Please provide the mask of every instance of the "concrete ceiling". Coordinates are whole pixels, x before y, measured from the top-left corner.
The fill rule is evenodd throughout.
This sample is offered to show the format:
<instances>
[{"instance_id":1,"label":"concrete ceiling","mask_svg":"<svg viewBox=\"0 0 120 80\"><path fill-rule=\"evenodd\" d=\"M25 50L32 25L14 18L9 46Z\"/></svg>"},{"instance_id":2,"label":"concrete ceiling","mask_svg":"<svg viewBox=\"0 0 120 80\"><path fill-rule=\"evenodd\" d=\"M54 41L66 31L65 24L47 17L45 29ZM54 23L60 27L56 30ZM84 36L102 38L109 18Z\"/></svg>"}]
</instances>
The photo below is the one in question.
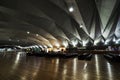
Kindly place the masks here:
<instances>
[{"instance_id":1,"label":"concrete ceiling","mask_svg":"<svg viewBox=\"0 0 120 80\"><path fill-rule=\"evenodd\" d=\"M77 45L78 43L83 45L87 44L87 42L94 44L94 42L103 40L104 37L104 41L115 37L120 38L120 8L120 1L118 0L0 0L0 44L25 45L30 45L37 44L44 45L49 47L56 46L66 46L69 44ZM70 13L69 9L71 6L74 10ZM29 32L29 34L26 33Z\"/></svg>"}]
</instances>

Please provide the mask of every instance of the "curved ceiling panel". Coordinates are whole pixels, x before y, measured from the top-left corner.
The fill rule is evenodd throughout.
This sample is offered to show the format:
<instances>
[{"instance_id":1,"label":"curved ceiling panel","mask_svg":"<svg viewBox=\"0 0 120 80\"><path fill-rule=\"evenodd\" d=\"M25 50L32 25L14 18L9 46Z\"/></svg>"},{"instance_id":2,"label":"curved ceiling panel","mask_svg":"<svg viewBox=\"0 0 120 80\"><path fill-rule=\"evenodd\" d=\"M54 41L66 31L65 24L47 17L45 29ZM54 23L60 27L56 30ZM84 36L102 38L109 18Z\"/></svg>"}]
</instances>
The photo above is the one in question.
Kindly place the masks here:
<instances>
[{"instance_id":1,"label":"curved ceiling panel","mask_svg":"<svg viewBox=\"0 0 120 80\"><path fill-rule=\"evenodd\" d=\"M84 45L84 43L89 42L86 44L93 44L97 41L99 42L105 40L113 38L115 38L111 36L115 35L117 40L118 39L120 38L119 31L119 25L120 9L119 11L120 5L120 1L118 0L105 0L103 3L103 0L0 0L0 36L1 36L0 40L0 44L2 44L7 43L5 44L11 43L25 45L30 44L36 44L45 45L50 47L57 46L61 46L71 44L74 46L78 44L80 45ZM72 9L73 10L69 11L71 7Z\"/></svg>"}]
</instances>

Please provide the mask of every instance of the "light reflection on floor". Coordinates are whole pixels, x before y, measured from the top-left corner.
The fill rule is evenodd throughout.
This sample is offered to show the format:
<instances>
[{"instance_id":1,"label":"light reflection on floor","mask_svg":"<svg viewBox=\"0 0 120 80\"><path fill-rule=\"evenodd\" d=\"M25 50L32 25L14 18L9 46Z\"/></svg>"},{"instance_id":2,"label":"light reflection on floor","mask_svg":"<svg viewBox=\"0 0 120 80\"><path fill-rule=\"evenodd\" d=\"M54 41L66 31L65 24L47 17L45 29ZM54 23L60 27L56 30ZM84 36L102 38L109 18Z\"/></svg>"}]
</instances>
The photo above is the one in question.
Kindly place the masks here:
<instances>
[{"instance_id":1,"label":"light reflection on floor","mask_svg":"<svg viewBox=\"0 0 120 80\"><path fill-rule=\"evenodd\" d=\"M100 74L99 61L97 53L95 56L95 63L96 71L97 79L95 80L100 80Z\"/></svg>"},{"instance_id":2,"label":"light reflection on floor","mask_svg":"<svg viewBox=\"0 0 120 80\"><path fill-rule=\"evenodd\" d=\"M87 61L79 60L76 58L65 59L53 58L36 57L34 56L26 56L25 53L21 52L17 53L10 53L3 55L5 54L0 53L0 79L5 80L118 80L120 79L119 74L120 76L120 67L119 69L120 63L110 63L105 59L104 59L103 55L99 55L95 54L91 61Z\"/></svg>"},{"instance_id":3,"label":"light reflection on floor","mask_svg":"<svg viewBox=\"0 0 120 80\"><path fill-rule=\"evenodd\" d=\"M109 62L107 62L108 73L109 79L109 80L113 80L112 77L112 71L111 66Z\"/></svg>"}]
</instances>

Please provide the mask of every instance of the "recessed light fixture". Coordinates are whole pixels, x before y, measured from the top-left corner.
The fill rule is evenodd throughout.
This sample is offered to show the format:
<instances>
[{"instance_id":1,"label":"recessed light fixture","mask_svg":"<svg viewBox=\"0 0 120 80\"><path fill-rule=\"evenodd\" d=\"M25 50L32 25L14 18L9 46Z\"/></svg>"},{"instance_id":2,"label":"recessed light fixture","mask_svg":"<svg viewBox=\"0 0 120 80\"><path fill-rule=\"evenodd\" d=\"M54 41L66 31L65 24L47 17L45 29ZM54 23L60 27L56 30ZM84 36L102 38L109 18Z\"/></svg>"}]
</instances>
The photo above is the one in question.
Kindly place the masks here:
<instances>
[{"instance_id":1,"label":"recessed light fixture","mask_svg":"<svg viewBox=\"0 0 120 80\"><path fill-rule=\"evenodd\" d=\"M71 6L69 9L70 12L73 12L74 10L73 6L72 8Z\"/></svg>"},{"instance_id":2,"label":"recessed light fixture","mask_svg":"<svg viewBox=\"0 0 120 80\"><path fill-rule=\"evenodd\" d=\"M83 26L83 24L80 24L80 28L84 27Z\"/></svg>"},{"instance_id":3,"label":"recessed light fixture","mask_svg":"<svg viewBox=\"0 0 120 80\"><path fill-rule=\"evenodd\" d=\"M39 36L37 33L36 36Z\"/></svg>"},{"instance_id":4,"label":"recessed light fixture","mask_svg":"<svg viewBox=\"0 0 120 80\"><path fill-rule=\"evenodd\" d=\"M29 30L28 32L27 30L27 34L30 34Z\"/></svg>"}]
</instances>

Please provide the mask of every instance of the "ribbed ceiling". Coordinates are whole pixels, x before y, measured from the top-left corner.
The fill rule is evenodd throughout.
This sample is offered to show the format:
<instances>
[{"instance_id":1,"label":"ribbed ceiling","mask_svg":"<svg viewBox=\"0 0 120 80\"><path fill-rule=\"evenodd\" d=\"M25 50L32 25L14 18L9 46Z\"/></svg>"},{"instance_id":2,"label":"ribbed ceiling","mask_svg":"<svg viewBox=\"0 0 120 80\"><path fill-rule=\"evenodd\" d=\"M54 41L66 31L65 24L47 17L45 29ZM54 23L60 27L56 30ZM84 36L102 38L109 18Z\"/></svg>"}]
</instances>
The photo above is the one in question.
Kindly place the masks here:
<instances>
[{"instance_id":1,"label":"ribbed ceiling","mask_svg":"<svg viewBox=\"0 0 120 80\"><path fill-rule=\"evenodd\" d=\"M0 0L0 44L11 44L28 45L37 44L50 47L55 46L65 46L69 44L78 45L93 44L96 42L105 41L109 39L110 40L115 37L117 39L119 39L120 37L120 1L118 0ZM70 6L71 8L72 6L73 10L71 13L69 10ZM28 35L27 32L31 32Z\"/></svg>"}]
</instances>

